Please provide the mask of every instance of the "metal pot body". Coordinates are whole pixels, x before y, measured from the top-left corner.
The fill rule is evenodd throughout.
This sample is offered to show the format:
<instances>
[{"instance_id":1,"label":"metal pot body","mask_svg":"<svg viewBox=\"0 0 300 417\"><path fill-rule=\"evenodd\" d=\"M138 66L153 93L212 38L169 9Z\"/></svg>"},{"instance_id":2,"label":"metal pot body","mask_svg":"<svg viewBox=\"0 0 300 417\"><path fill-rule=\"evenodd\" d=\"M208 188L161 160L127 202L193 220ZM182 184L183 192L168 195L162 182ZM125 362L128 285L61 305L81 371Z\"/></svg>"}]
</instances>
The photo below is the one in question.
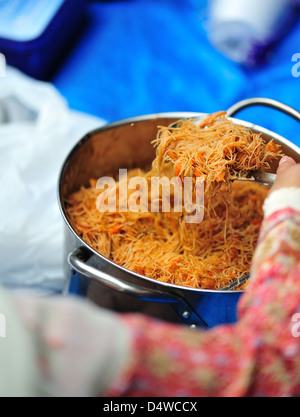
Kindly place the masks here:
<instances>
[{"instance_id":1,"label":"metal pot body","mask_svg":"<svg viewBox=\"0 0 300 417\"><path fill-rule=\"evenodd\" d=\"M155 318L176 323L182 323L195 327L209 328L219 324L235 322L237 317L237 304L242 294L242 291L219 291L195 289L164 283L148 278L123 268L101 255L83 241L75 232L67 217L65 209L65 198L83 185L88 185L90 179L118 173L120 168L149 167L156 154L151 142L156 136L158 126L166 126L184 117L205 116L198 113L165 113L137 117L110 124L88 133L73 149L67 157L60 174L58 188L58 197L60 209L65 222L65 292L85 297L102 307L118 312L131 312L145 314ZM282 146L283 152L300 162L300 149L284 138L263 128L241 120L233 119L238 123L248 127L257 132L261 133L266 141L273 139ZM295 112L292 116L297 118L299 113ZM275 173L276 164L270 170ZM245 102L240 108L246 107ZM235 107L234 112L240 109Z\"/></svg>"}]
</instances>

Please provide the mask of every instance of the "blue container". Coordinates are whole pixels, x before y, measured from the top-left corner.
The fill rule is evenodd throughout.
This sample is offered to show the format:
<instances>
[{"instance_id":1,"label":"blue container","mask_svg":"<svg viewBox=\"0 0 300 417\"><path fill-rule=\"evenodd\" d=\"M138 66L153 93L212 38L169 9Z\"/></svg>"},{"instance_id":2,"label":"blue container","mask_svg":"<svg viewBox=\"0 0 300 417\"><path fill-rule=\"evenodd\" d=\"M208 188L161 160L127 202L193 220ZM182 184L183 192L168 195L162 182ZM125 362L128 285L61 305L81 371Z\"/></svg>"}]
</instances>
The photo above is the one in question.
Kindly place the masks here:
<instances>
[{"instance_id":1,"label":"blue container","mask_svg":"<svg viewBox=\"0 0 300 417\"><path fill-rule=\"evenodd\" d=\"M0 51L5 57L7 64L18 68L28 75L38 79L46 79L56 67L64 52L65 53L78 32L84 15L84 9L86 4L86 0L2 0L0 3Z\"/></svg>"}]
</instances>

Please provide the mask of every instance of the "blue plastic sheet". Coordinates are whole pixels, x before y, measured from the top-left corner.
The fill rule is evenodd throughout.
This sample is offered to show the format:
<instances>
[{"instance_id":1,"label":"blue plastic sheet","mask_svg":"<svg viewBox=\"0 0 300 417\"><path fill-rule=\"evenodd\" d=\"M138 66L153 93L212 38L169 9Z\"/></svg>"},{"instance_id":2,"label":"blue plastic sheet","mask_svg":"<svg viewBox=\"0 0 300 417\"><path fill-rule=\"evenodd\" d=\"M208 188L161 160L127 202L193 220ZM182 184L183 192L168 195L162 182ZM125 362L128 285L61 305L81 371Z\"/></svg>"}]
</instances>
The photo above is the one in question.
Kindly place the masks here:
<instances>
[{"instance_id":1,"label":"blue plastic sheet","mask_svg":"<svg viewBox=\"0 0 300 417\"><path fill-rule=\"evenodd\" d=\"M292 70L297 63L291 60L300 50L300 22L295 24L282 40L276 44L264 65L254 68L247 68L231 61L214 49L207 37L207 24L208 2L204 0L122 0L124 1L88 2L86 24L75 45L52 80L68 101L71 107L104 118L109 122L143 114L174 111L190 111L211 112L226 109L239 100L257 96L273 98L300 110L300 79ZM286 137L293 142L300 146L299 124L294 120L271 109L263 108L253 108L242 111L239 117L270 129Z\"/></svg>"}]
</instances>

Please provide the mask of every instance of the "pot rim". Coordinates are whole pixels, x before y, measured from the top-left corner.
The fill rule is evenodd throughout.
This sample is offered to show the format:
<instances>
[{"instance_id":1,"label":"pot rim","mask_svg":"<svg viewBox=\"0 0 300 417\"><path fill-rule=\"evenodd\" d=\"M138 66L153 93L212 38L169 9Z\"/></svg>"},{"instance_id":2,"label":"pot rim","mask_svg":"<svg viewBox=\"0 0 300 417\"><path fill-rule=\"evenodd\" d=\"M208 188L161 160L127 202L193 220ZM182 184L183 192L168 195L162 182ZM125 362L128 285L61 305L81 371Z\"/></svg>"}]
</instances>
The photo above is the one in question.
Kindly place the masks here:
<instances>
[{"instance_id":1,"label":"pot rim","mask_svg":"<svg viewBox=\"0 0 300 417\"><path fill-rule=\"evenodd\" d=\"M164 282L138 274L117 264L98 252L84 241L76 232L69 221L64 209L61 194L64 173L67 167L69 161L74 153L87 141L94 135L103 131L124 125L154 119L174 119L179 120L185 118L200 117L204 117L208 115L208 113L187 112L164 112L160 113L156 113L148 114L127 118L121 120L106 124L87 133L75 144L66 157L62 165L59 175L57 189L57 196L59 208L64 221L67 226L80 242L86 248L95 256L110 264L114 268L116 268L123 273L129 274L144 281L164 287L167 290L173 289L174 290L186 291L199 293L228 294L232 293L237 294L244 293L244 290L217 290L187 287ZM285 145L300 155L300 149L294 144L282 136L258 125L233 117L228 117L229 119L250 129L266 135L276 140Z\"/></svg>"}]
</instances>

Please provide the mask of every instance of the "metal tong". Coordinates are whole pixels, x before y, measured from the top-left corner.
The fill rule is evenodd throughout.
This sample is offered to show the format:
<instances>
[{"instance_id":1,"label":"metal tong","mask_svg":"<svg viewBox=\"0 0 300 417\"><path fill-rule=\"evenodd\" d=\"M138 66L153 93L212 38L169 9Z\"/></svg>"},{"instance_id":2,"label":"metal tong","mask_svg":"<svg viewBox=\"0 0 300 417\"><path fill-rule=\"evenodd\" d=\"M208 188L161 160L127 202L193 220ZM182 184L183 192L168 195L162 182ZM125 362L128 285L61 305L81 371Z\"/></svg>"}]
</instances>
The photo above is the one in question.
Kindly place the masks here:
<instances>
[{"instance_id":1,"label":"metal tong","mask_svg":"<svg viewBox=\"0 0 300 417\"><path fill-rule=\"evenodd\" d=\"M237 279L231 283L227 285L227 286L220 289L220 291L229 291L234 290L249 280L250 276L249 274L248 274L243 277L239 279Z\"/></svg>"},{"instance_id":2,"label":"metal tong","mask_svg":"<svg viewBox=\"0 0 300 417\"><path fill-rule=\"evenodd\" d=\"M236 180L241 181L249 181L256 182L260 184L269 188L272 186L276 178L276 174L258 171L252 171L250 177L241 178L237 178Z\"/></svg>"}]
</instances>

